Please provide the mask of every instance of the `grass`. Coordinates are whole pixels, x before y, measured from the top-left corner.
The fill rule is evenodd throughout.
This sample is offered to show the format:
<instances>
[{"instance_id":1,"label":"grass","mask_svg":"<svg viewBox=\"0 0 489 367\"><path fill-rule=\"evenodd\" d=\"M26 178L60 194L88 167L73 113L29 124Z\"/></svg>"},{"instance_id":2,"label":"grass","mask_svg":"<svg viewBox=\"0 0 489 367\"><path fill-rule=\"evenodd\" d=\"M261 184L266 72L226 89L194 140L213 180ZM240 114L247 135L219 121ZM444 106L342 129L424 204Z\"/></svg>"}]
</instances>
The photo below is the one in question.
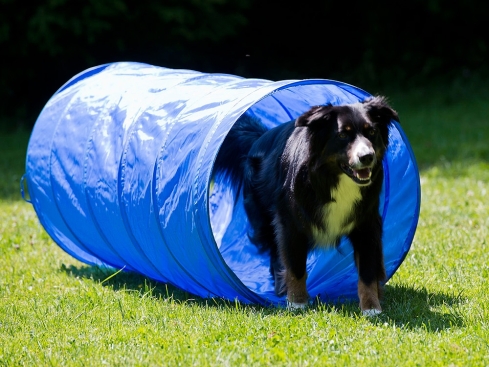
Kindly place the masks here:
<instances>
[{"instance_id":1,"label":"grass","mask_svg":"<svg viewBox=\"0 0 489 367\"><path fill-rule=\"evenodd\" d=\"M487 250L489 235L489 106L487 89L456 83L445 87L388 93L419 161L422 184L422 209L418 228L410 253L386 287L382 315L371 319L362 317L356 304L333 305L319 304L303 312L292 313L282 309L268 308L215 299L199 299L172 287L130 273L114 273L81 264L66 254L53 243L39 224L32 207L18 197L18 183L22 172L28 134L21 132L0 137L0 366L74 366L97 365L123 366L194 365L202 366L241 365L345 366L368 365L399 366L488 366L489 362L489 254Z\"/></svg>"}]
</instances>

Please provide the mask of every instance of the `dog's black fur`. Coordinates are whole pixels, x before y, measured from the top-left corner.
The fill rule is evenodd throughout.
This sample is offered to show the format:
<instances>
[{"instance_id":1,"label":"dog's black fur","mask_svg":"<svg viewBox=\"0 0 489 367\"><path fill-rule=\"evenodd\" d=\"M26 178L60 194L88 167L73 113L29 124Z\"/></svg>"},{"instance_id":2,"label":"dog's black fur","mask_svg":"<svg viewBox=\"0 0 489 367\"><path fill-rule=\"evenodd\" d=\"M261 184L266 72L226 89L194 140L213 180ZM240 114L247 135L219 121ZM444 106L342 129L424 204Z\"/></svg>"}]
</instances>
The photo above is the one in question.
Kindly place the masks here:
<instances>
[{"instance_id":1,"label":"dog's black fur","mask_svg":"<svg viewBox=\"0 0 489 367\"><path fill-rule=\"evenodd\" d=\"M302 307L309 301L306 286L306 259L309 251L318 246L336 246L342 236L348 236L353 246L356 265L359 273L359 289L360 307L367 314L381 312L379 282L385 278L382 249L382 223L379 213L379 197L383 180L382 159L388 143L388 127L392 119L399 120L397 113L389 106L384 97L373 97L361 103L338 106L315 106L294 120L268 130L262 125L261 121L246 114L240 117L228 134L219 152L214 168L216 174L222 173L228 176L238 190L243 189L245 209L252 228L249 239L263 250L270 252L272 273L275 279L275 288L277 295L287 293L287 298L292 307Z\"/></svg>"}]
</instances>

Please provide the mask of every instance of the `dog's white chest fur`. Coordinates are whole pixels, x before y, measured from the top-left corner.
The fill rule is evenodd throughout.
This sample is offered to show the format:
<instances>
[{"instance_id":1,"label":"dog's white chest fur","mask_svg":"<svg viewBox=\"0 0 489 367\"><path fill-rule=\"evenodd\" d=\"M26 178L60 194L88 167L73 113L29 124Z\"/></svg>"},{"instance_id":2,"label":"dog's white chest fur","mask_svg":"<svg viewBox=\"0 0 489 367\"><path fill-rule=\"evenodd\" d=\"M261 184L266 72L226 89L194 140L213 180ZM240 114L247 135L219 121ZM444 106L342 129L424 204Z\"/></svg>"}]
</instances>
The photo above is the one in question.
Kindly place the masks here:
<instances>
[{"instance_id":1,"label":"dog's white chest fur","mask_svg":"<svg viewBox=\"0 0 489 367\"><path fill-rule=\"evenodd\" d=\"M313 227L313 233L315 240L316 246L329 246L334 245L339 237L349 233L354 228L354 222L350 220L352 212L356 203L361 199L360 187L350 178L343 173L336 188L332 189L331 194L333 201L325 205L322 210L323 214L324 230Z\"/></svg>"}]
</instances>

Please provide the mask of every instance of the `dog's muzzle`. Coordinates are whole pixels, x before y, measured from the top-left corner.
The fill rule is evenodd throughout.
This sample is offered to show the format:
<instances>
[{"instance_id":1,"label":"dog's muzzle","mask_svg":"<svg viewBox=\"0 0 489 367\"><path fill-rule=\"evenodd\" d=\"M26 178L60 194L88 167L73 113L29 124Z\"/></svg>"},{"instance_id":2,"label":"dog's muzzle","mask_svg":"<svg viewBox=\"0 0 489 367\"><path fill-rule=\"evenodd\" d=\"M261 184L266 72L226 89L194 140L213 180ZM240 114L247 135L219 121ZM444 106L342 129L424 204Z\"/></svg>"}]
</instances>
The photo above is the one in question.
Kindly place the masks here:
<instances>
[{"instance_id":1,"label":"dog's muzzle","mask_svg":"<svg viewBox=\"0 0 489 367\"><path fill-rule=\"evenodd\" d=\"M345 173L355 182L359 185L364 186L369 185L371 182L372 170L376 162L375 152L370 142L365 137L358 137L355 141L352 148L350 158L348 163L341 163L340 166L344 173Z\"/></svg>"},{"instance_id":2,"label":"dog's muzzle","mask_svg":"<svg viewBox=\"0 0 489 367\"><path fill-rule=\"evenodd\" d=\"M364 167L358 168L342 163L340 166L344 173L348 175L353 181L360 185L365 186L363 185L368 185L371 183L372 169L374 167Z\"/></svg>"}]
</instances>

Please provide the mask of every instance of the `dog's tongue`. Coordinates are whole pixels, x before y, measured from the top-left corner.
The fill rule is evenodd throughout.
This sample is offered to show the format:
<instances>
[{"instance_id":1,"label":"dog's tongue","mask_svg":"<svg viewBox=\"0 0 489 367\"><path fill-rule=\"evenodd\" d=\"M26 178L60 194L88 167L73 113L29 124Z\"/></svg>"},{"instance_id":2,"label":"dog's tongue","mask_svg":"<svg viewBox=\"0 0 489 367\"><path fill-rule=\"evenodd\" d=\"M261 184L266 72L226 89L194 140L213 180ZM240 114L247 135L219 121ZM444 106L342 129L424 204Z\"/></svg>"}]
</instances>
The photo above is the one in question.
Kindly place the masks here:
<instances>
[{"instance_id":1,"label":"dog's tongue","mask_svg":"<svg viewBox=\"0 0 489 367\"><path fill-rule=\"evenodd\" d=\"M363 168L365 169L353 170L353 171L356 177L360 179L369 179L371 175L371 169L369 168Z\"/></svg>"}]
</instances>

